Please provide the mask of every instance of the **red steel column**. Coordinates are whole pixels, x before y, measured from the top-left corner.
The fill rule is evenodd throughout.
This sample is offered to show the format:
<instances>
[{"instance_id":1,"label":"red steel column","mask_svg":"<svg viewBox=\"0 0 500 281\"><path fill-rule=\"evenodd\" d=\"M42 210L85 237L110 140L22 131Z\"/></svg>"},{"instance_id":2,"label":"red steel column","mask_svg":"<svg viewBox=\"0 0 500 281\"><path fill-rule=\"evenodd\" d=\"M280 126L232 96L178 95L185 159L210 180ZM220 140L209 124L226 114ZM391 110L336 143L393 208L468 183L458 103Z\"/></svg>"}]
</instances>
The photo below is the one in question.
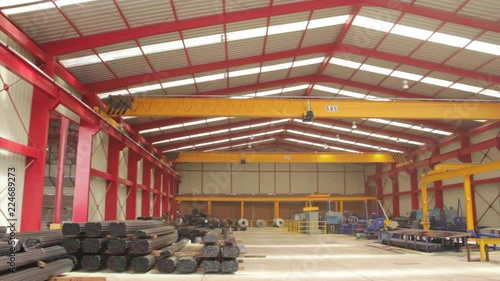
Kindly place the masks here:
<instances>
[{"instance_id":1,"label":"red steel column","mask_svg":"<svg viewBox=\"0 0 500 281\"><path fill-rule=\"evenodd\" d=\"M419 208L419 195L418 176L418 170L415 168L409 172L410 179L411 197L411 210L418 210Z\"/></svg>"},{"instance_id":2,"label":"red steel column","mask_svg":"<svg viewBox=\"0 0 500 281\"><path fill-rule=\"evenodd\" d=\"M109 136L108 147L107 171L113 178L112 180L108 180L108 182L105 200L105 220L117 220L118 184L119 164L120 152L123 148L123 144L111 136Z\"/></svg>"},{"instance_id":3,"label":"red steel column","mask_svg":"<svg viewBox=\"0 0 500 281\"><path fill-rule=\"evenodd\" d=\"M29 143L28 145L38 149L38 157L32 161L28 160L28 165L25 171L25 186L22 198L21 224L20 231L30 231L39 230L41 227L44 185L46 158L46 150L48 139L50 112L54 104L39 88L34 88L33 94L31 114L30 118L29 137Z\"/></svg>"},{"instance_id":4,"label":"red steel column","mask_svg":"<svg viewBox=\"0 0 500 281\"><path fill-rule=\"evenodd\" d=\"M393 213L393 217L399 217L400 213L400 203L399 198L400 200L399 193L399 174L393 174L395 175L391 175L392 187L392 201Z\"/></svg>"},{"instance_id":5,"label":"red steel column","mask_svg":"<svg viewBox=\"0 0 500 281\"><path fill-rule=\"evenodd\" d=\"M151 184L151 176L152 164L147 161L144 158L143 165L143 185L148 189L146 190L142 189L142 209L141 216L150 216L150 206Z\"/></svg>"},{"instance_id":6,"label":"red steel column","mask_svg":"<svg viewBox=\"0 0 500 281\"><path fill-rule=\"evenodd\" d=\"M435 208L438 209L443 210L444 208L443 191L442 186L442 182L441 180L439 181L435 181L434 184L434 196ZM440 150L438 146L433 152L431 157L435 157L440 155ZM435 165L431 165L432 170L433 169Z\"/></svg>"},{"instance_id":7,"label":"red steel column","mask_svg":"<svg viewBox=\"0 0 500 281\"><path fill-rule=\"evenodd\" d=\"M90 184L91 172L92 148L93 136L99 131L98 127L86 123L82 121L80 125L78 136L76 167L77 171L75 181L75 185L73 205L73 222L86 222L88 219Z\"/></svg>"},{"instance_id":8,"label":"red steel column","mask_svg":"<svg viewBox=\"0 0 500 281\"><path fill-rule=\"evenodd\" d=\"M161 216L160 211L162 198L163 198L161 190L162 182L161 184L162 178L162 172L157 166L154 170L154 189L159 193L154 193L153 197L153 216Z\"/></svg>"},{"instance_id":9,"label":"red steel column","mask_svg":"<svg viewBox=\"0 0 500 281\"><path fill-rule=\"evenodd\" d=\"M180 179L172 178L171 184L171 194L172 196L171 201L171 207L170 205L171 214L173 214L173 219L175 220L177 217L178 205L176 199L176 195L178 194L178 190L179 180Z\"/></svg>"},{"instance_id":10,"label":"red steel column","mask_svg":"<svg viewBox=\"0 0 500 281\"><path fill-rule=\"evenodd\" d=\"M63 116L62 115L60 123L60 135L58 157L58 169L57 174L55 194L54 207L54 224L60 224L61 222L62 202L63 198L64 180L65 158L66 149L67 145L67 138L69 126L69 119Z\"/></svg>"},{"instance_id":11,"label":"red steel column","mask_svg":"<svg viewBox=\"0 0 500 281\"><path fill-rule=\"evenodd\" d=\"M127 179L133 183L133 186L129 186L127 191L126 216L126 220L134 220L137 216L136 212L137 200L137 191L138 161L140 160L140 156L138 155L129 148L128 155L128 162Z\"/></svg>"}]
</instances>

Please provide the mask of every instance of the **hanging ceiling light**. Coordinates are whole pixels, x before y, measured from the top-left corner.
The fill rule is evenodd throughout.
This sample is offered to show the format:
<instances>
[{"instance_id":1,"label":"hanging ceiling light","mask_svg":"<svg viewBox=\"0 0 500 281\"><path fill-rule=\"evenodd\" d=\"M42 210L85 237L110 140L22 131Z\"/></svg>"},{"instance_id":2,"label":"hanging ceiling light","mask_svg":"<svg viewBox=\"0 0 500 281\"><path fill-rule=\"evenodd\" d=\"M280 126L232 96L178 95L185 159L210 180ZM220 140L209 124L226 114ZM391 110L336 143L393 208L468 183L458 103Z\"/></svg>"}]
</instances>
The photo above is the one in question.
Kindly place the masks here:
<instances>
[{"instance_id":1,"label":"hanging ceiling light","mask_svg":"<svg viewBox=\"0 0 500 281\"><path fill-rule=\"evenodd\" d=\"M352 124L352 129L357 129L357 125L355 121L353 121Z\"/></svg>"},{"instance_id":2,"label":"hanging ceiling light","mask_svg":"<svg viewBox=\"0 0 500 281\"><path fill-rule=\"evenodd\" d=\"M406 90L407 89L409 89L408 81L407 80L403 80L402 87L402 88Z\"/></svg>"},{"instance_id":3,"label":"hanging ceiling light","mask_svg":"<svg viewBox=\"0 0 500 281\"><path fill-rule=\"evenodd\" d=\"M338 140L340 140L340 137L337 133L336 138Z\"/></svg>"}]
</instances>

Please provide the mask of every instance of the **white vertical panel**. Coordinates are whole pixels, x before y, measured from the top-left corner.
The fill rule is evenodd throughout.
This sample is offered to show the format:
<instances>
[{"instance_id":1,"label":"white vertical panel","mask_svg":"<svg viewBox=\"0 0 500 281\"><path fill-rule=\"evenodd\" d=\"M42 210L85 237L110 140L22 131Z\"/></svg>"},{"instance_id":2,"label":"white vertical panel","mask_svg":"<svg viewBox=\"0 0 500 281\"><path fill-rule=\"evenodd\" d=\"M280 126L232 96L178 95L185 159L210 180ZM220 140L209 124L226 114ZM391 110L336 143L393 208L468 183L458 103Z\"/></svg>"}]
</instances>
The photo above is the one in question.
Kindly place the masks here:
<instances>
[{"instance_id":1,"label":"white vertical panel","mask_svg":"<svg viewBox=\"0 0 500 281\"><path fill-rule=\"evenodd\" d=\"M125 179L127 179L128 165L128 153L129 149L126 147L120 152L119 163L119 177Z\"/></svg>"},{"instance_id":2,"label":"white vertical panel","mask_svg":"<svg viewBox=\"0 0 500 281\"><path fill-rule=\"evenodd\" d=\"M107 171L107 167L108 151L109 136L104 132L100 131L100 132L96 134L93 138L92 151L92 163L91 167L98 170L105 172Z\"/></svg>"},{"instance_id":3,"label":"white vertical panel","mask_svg":"<svg viewBox=\"0 0 500 281\"><path fill-rule=\"evenodd\" d=\"M411 195L402 195L399 197L400 209L400 216L409 216L409 214L411 210Z\"/></svg>"},{"instance_id":4,"label":"white vertical panel","mask_svg":"<svg viewBox=\"0 0 500 281\"><path fill-rule=\"evenodd\" d=\"M344 179L344 173L342 172L320 172L319 174L318 183L319 191L320 193L339 194L344 194L344 188L345 184Z\"/></svg>"},{"instance_id":5,"label":"white vertical panel","mask_svg":"<svg viewBox=\"0 0 500 281\"><path fill-rule=\"evenodd\" d=\"M149 216L152 216L153 215L154 201L154 194L152 193L150 193L150 201Z\"/></svg>"},{"instance_id":6,"label":"white vertical panel","mask_svg":"<svg viewBox=\"0 0 500 281\"><path fill-rule=\"evenodd\" d=\"M391 197L384 197L382 201L383 205L384 208L388 215L393 214L393 207L392 202L393 204L393 198ZM380 207L379 205L378 207Z\"/></svg>"},{"instance_id":7,"label":"white vertical panel","mask_svg":"<svg viewBox=\"0 0 500 281\"><path fill-rule=\"evenodd\" d=\"M465 213L464 193L463 188L455 188L451 189L447 189L443 190L443 203L445 207L449 209L452 208L456 210L458 207L458 202L460 199L460 204L463 212L464 211Z\"/></svg>"},{"instance_id":8,"label":"white vertical panel","mask_svg":"<svg viewBox=\"0 0 500 281\"><path fill-rule=\"evenodd\" d=\"M291 163L290 167L291 171L316 171L317 169L317 164L315 163Z\"/></svg>"},{"instance_id":9,"label":"white vertical panel","mask_svg":"<svg viewBox=\"0 0 500 281\"><path fill-rule=\"evenodd\" d=\"M289 172L277 172L276 175L276 194L286 194L290 193L290 185Z\"/></svg>"},{"instance_id":10,"label":"white vertical panel","mask_svg":"<svg viewBox=\"0 0 500 281\"><path fill-rule=\"evenodd\" d=\"M409 174L405 172L402 172L398 174L398 178L399 190L400 192L407 191L411 190L411 185L410 176Z\"/></svg>"},{"instance_id":11,"label":"white vertical panel","mask_svg":"<svg viewBox=\"0 0 500 281\"><path fill-rule=\"evenodd\" d=\"M213 171L203 172L203 191L206 193L222 194L226 194L231 192L231 174L228 170L222 171L217 171L211 170Z\"/></svg>"},{"instance_id":12,"label":"white vertical panel","mask_svg":"<svg viewBox=\"0 0 500 281\"><path fill-rule=\"evenodd\" d=\"M493 208L500 213L500 199L496 197L500 194L500 184L496 183L497 184L491 184L479 185L475 187L475 191L476 214L478 221L478 226L500 226L500 216L492 209ZM489 208L490 203L492 206L492 208Z\"/></svg>"},{"instance_id":13,"label":"white vertical panel","mask_svg":"<svg viewBox=\"0 0 500 281\"><path fill-rule=\"evenodd\" d=\"M259 192L259 172L241 172L239 173L233 173L232 177L232 181L233 193L240 194L255 194Z\"/></svg>"},{"instance_id":14,"label":"white vertical panel","mask_svg":"<svg viewBox=\"0 0 500 281\"><path fill-rule=\"evenodd\" d=\"M261 170L260 177L260 193L262 194L266 194L273 193L275 192L274 187L275 189L275 173L273 172L262 172Z\"/></svg>"},{"instance_id":15,"label":"white vertical panel","mask_svg":"<svg viewBox=\"0 0 500 281\"><path fill-rule=\"evenodd\" d=\"M142 159L138 161L137 168L137 182L138 184L142 184L143 182L143 162L144 160Z\"/></svg>"},{"instance_id":16,"label":"white vertical panel","mask_svg":"<svg viewBox=\"0 0 500 281\"><path fill-rule=\"evenodd\" d=\"M90 183L90 190L91 194L89 196L89 208L88 221L100 221L104 220L105 206L106 184L106 180L102 179L103 178L92 177Z\"/></svg>"},{"instance_id":17,"label":"white vertical panel","mask_svg":"<svg viewBox=\"0 0 500 281\"><path fill-rule=\"evenodd\" d=\"M363 194L365 185L364 172L345 172L345 181L346 191L345 191L347 195L352 194Z\"/></svg>"},{"instance_id":18,"label":"white vertical panel","mask_svg":"<svg viewBox=\"0 0 500 281\"><path fill-rule=\"evenodd\" d=\"M136 216L134 217L138 217L142 215L142 191L141 189L137 189L136 200Z\"/></svg>"},{"instance_id":19,"label":"white vertical panel","mask_svg":"<svg viewBox=\"0 0 500 281\"><path fill-rule=\"evenodd\" d=\"M2 150L0 150L0 186L2 187L0 190L0 209L7 213L9 205L8 204L12 201L9 201L8 179L9 177L8 172L8 168L12 167L15 168L15 177L10 177L15 179L15 217L19 220L17 221L16 230L18 231L20 230L23 195L24 190L25 170L26 161L25 157L20 155ZM4 226L8 225L6 220L4 216L0 216L0 225Z\"/></svg>"},{"instance_id":20,"label":"white vertical panel","mask_svg":"<svg viewBox=\"0 0 500 281\"><path fill-rule=\"evenodd\" d=\"M201 193L202 181L202 172L200 171L178 171L181 177L182 181L180 184L179 189L179 193L197 193L197 194ZM212 190L208 189L208 185L204 190L205 193L215 193L216 189Z\"/></svg>"},{"instance_id":21,"label":"white vertical panel","mask_svg":"<svg viewBox=\"0 0 500 281\"><path fill-rule=\"evenodd\" d=\"M126 214L126 208L127 188L128 190L127 186L121 184L119 185L118 186L118 196L117 201L118 199L117 206L117 219L120 220L125 220Z\"/></svg>"},{"instance_id":22,"label":"white vertical panel","mask_svg":"<svg viewBox=\"0 0 500 281\"><path fill-rule=\"evenodd\" d=\"M310 194L314 193L318 191L318 187L317 174L316 172L291 172L291 193L296 194Z\"/></svg>"},{"instance_id":23,"label":"white vertical panel","mask_svg":"<svg viewBox=\"0 0 500 281\"><path fill-rule=\"evenodd\" d=\"M366 176L371 176L376 174L376 166L373 164L368 164L370 165L365 165Z\"/></svg>"},{"instance_id":24,"label":"white vertical panel","mask_svg":"<svg viewBox=\"0 0 500 281\"><path fill-rule=\"evenodd\" d=\"M382 178L383 190L383 194L388 194L392 193L392 180L388 177L384 177Z\"/></svg>"}]
</instances>

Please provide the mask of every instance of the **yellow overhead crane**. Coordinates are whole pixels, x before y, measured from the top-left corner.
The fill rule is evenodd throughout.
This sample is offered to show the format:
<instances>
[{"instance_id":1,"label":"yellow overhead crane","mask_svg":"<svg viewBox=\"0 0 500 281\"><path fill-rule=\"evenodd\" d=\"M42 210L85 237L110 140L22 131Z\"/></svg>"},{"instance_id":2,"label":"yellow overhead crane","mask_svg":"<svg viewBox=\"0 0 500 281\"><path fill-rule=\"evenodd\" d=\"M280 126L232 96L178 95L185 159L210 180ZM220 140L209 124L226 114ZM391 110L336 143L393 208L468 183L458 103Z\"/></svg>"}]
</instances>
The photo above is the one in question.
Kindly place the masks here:
<instances>
[{"instance_id":1,"label":"yellow overhead crane","mask_svg":"<svg viewBox=\"0 0 500 281\"><path fill-rule=\"evenodd\" d=\"M168 159L174 162L202 162L206 163L211 162L226 162L239 163L277 163L281 162L290 163L395 163L396 161L391 153L333 153L295 153L291 152L283 153L256 153L206 152L180 152L175 159Z\"/></svg>"},{"instance_id":2,"label":"yellow overhead crane","mask_svg":"<svg viewBox=\"0 0 500 281\"><path fill-rule=\"evenodd\" d=\"M221 117L226 116L233 117L302 118L306 119L319 118L374 118L397 119L432 119L455 120L500 120L500 102L419 100L359 100L335 99L265 98L255 98L243 99L239 98L179 97L174 98L166 97L122 97L118 96L107 99L108 107L106 111L109 115L117 115L151 117Z\"/></svg>"}]
</instances>

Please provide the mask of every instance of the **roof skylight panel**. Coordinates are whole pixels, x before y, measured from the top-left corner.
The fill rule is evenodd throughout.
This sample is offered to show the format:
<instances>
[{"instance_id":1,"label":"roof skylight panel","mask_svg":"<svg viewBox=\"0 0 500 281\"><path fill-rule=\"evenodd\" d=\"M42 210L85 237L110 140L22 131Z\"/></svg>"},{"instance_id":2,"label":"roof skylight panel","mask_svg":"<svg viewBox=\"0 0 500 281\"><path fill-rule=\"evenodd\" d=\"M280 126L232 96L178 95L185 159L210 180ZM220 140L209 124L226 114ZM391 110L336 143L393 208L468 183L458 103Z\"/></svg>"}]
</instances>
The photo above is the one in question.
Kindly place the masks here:
<instances>
[{"instance_id":1,"label":"roof skylight panel","mask_svg":"<svg viewBox=\"0 0 500 281\"><path fill-rule=\"evenodd\" d=\"M391 29L390 33L406 37L410 37L416 39L423 40L427 40L433 33L432 31L426 30L419 28L412 27L399 24L397 24Z\"/></svg>"},{"instance_id":2,"label":"roof skylight panel","mask_svg":"<svg viewBox=\"0 0 500 281\"><path fill-rule=\"evenodd\" d=\"M346 67L348 68L357 69L363 64L347 60L336 58L335 57L331 59L329 63L332 64Z\"/></svg>"},{"instance_id":3,"label":"roof skylight panel","mask_svg":"<svg viewBox=\"0 0 500 281\"><path fill-rule=\"evenodd\" d=\"M435 129L430 132L432 133L448 136L453 134L453 133L445 131Z\"/></svg>"},{"instance_id":4,"label":"roof skylight panel","mask_svg":"<svg viewBox=\"0 0 500 281\"><path fill-rule=\"evenodd\" d=\"M500 91L493 90L489 89L486 89L482 91L478 94L494 97L499 98L500 98Z\"/></svg>"},{"instance_id":5,"label":"roof skylight panel","mask_svg":"<svg viewBox=\"0 0 500 281\"><path fill-rule=\"evenodd\" d=\"M186 78L188 79L177 80L173 81L165 82L161 84L164 88L171 88L180 86L191 85L195 83L195 80L192 78Z\"/></svg>"},{"instance_id":6,"label":"roof skylight panel","mask_svg":"<svg viewBox=\"0 0 500 281\"><path fill-rule=\"evenodd\" d=\"M419 145L420 146L425 145L425 143L414 141L408 141L409 144Z\"/></svg>"},{"instance_id":7,"label":"roof skylight panel","mask_svg":"<svg viewBox=\"0 0 500 281\"><path fill-rule=\"evenodd\" d=\"M408 128L413 127L411 126L413 125L404 123L393 121L392 122L391 120L390 125L406 128Z\"/></svg>"},{"instance_id":8,"label":"roof skylight panel","mask_svg":"<svg viewBox=\"0 0 500 281\"><path fill-rule=\"evenodd\" d=\"M372 18L358 15L356 17L352 23L352 25L360 27L378 31L383 32L388 32L394 27L394 23L392 23Z\"/></svg>"},{"instance_id":9,"label":"roof skylight panel","mask_svg":"<svg viewBox=\"0 0 500 281\"><path fill-rule=\"evenodd\" d=\"M318 28L332 26L345 24L349 18L351 16L349 15L340 15L342 16L338 16L323 18L310 20L308 26L308 30Z\"/></svg>"},{"instance_id":10,"label":"roof skylight panel","mask_svg":"<svg viewBox=\"0 0 500 281\"><path fill-rule=\"evenodd\" d=\"M221 73L217 74L209 75L197 77L194 78L196 83L200 83L207 82L215 81L225 79L227 75L226 73Z\"/></svg>"},{"instance_id":11,"label":"roof skylight panel","mask_svg":"<svg viewBox=\"0 0 500 281\"><path fill-rule=\"evenodd\" d=\"M375 66L367 64L362 64L359 69L362 70L366 71L383 75L389 75L389 74L394 71L391 69Z\"/></svg>"},{"instance_id":12,"label":"roof skylight panel","mask_svg":"<svg viewBox=\"0 0 500 281\"><path fill-rule=\"evenodd\" d=\"M420 82L437 86L446 87L444 88L450 87L453 83L453 82L441 79L434 78L430 77L424 77Z\"/></svg>"},{"instance_id":13,"label":"roof skylight panel","mask_svg":"<svg viewBox=\"0 0 500 281\"><path fill-rule=\"evenodd\" d=\"M450 86L450 88L467 92L475 93L476 94L482 91L483 89L483 88L470 85L459 83L454 83L454 84Z\"/></svg>"},{"instance_id":14,"label":"roof skylight panel","mask_svg":"<svg viewBox=\"0 0 500 281\"><path fill-rule=\"evenodd\" d=\"M290 62L286 63L282 63L273 65L262 66L261 68L261 72L268 72L280 70L289 69L292 67L293 63L294 62Z\"/></svg>"},{"instance_id":15,"label":"roof skylight panel","mask_svg":"<svg viewBox=\"0 0 500 281\"><path fill-rule=\"evenodd\" d=\"M268 34L269 36L273 35L286 33L298 31L303 31L306 29L308 21L300 21L302 22L285 23L287 24L273 25L269 26L268 30Z\"/></svg>"},{"instance_id":16,"label":"roof skylight panel","mask_svg":"<svg viewBox=\"0 0 500 281\"><path fill-rule=\"evenodd\" d=\"M2 0L0 3L0 7L11 6L15 5L35 3L35 4L24 6L6 9L1 11L7 15L21 14L24 13L50 9L55 9L56 7L52 2L36 3L41 1L26 0L24 1L14 0ZM59 7L69 6L74 4L78 5L79 4L97 1L98 0L58 0L56 2Z\"/></svg>"},{"instance_id":17,"label":"roof skylight panel","mask_svg":"<svg viewBox=\"0 0 500 281\"><path fill-rule=\"evenodd\" d=\"M442 33L439 32L435 32L427 41L432 42L450 46L461 48L463 48L471 42L471 40L466 38L461 37Z\"/></svg>"},{"instance_id":18,"label":"roof skylight panel","mask_svg":"<svg viewBox=\"0 0 500 281\"><path fill-rule=\"evenodd\" d=\"M476 41L473 41L465 47L465 49L491 54L496 56L500 56L500 46L495 44L488 43L475 40Z\"/></svg>"},{"instance_id":19,"label":"roof skylight panel","mask_svg":"<svg viewBox=\"0 0 500 281\"><path fill-rule=\"evenodd\" d=\"M362 94L350 91L344 90L340 90L338 93L338 95L346 96L355 98L360 99L364 99L366 96L366 94Z\"/></svg>"},{"instance_id":20,"label":"roof skylight panel","mask_svg":"<svg viewBox=\"0 0 500 281\"><path fill-rule=\"evenodd\" d=\"M422 79L424 77L421 75L415 74L401 71L395 70L390 75L390 76L413 81L418 81Z\"/></svg>"},{"instance_id":21,"label":"roof skylight panel","mask_svg":"<svg viewBox=\"0 0 500 281\"><path fill-rule=\"evenodd\" d=\"M383 139L389 139L390 137L391 136L383 135L374 133L373 132L370 136Z\"/></svg>"},{"instance_id":22,"label":"roof skylight panel","mask_svg":"<svg viewBox=\"0 0 500 281\"><path fill-rule=\"evenodd\" d=\"M4 8L8 7L17 6L23 5L30 4L43 1L44 0L0 0L0 8Z\"/></svg>"}]
</instances>

